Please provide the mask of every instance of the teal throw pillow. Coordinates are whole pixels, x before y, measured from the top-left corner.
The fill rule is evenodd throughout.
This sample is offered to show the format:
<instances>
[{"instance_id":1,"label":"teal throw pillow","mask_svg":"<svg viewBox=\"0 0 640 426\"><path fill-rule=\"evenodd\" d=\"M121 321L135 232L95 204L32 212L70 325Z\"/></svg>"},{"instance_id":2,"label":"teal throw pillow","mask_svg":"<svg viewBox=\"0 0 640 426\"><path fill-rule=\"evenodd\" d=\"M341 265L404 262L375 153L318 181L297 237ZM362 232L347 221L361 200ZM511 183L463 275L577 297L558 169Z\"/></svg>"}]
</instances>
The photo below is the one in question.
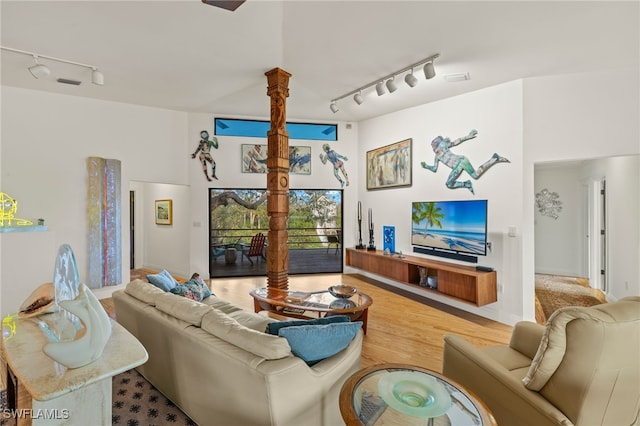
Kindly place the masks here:
<instances>
[{"instance_id":1,"label":"teal throw pillow","mask_svg":"<svg viewBox=\"0 0 640 426\"><path fill-rule=\"evenodd\" d=\"M349 322L350 320L349 316L345 315L334 315L325 317L307 320L274 321L274 322L268 324L266 329L266 333L274 335L279 335L279 331L281 328L293 326L312 325L318 325L336 323Z\"/></svg>"},{"instance_id":2,"label":"teal throw pillow","mask_svg":"<svg viewBox=\"0 0 640 426\"><path fill-rule=\"evenodd\" d=\"M151 274L147 275L147 280L152 284L161 289L165 291L170 291L178 285L178 282L172 277L168 271L164 270L156 274Z\"/></svg>"},{"instance_id":3,"label":"teal throw pillow","mask_svg":"<svg viewBox=\"0 0 640 426\"><path fill-rule=\"evenodd\" d=\"M191 299L200 302L204 299L205 290L201 285L190 280L181 285L178 285L171 290L170 291L171 293Z\"/></svg>"},{"instance_id":4,"label":"teal throw pillow","mask_svg":"<svg viewBox=\"0 0 640 426\"><path fill-rule=\"evenodd\" d=\"M284 327L279 330L279 336L286 338L294 355L304 360L307 364L312 365L326 358L333 356L347 347L354 338L362 326L362 322L345 322L341 323L336 323L320 325L311 325Z\"/></svg>"}]
</instances>

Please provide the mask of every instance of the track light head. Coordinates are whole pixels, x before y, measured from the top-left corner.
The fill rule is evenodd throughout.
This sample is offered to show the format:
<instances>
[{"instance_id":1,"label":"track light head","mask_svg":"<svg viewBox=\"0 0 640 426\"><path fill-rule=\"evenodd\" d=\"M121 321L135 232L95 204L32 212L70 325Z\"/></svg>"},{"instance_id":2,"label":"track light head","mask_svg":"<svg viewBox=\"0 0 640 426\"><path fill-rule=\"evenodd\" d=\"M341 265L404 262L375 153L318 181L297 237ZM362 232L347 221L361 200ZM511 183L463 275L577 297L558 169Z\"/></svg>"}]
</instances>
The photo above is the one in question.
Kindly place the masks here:
<instances>
[{"instance_id":1,"label":"track light head","mask_svg":"<svg viewBox=\"0 0 640 426\"><path fill-rule=\"evenodd\" d=\"M38 57L39 56L35 55L33 56L35 63L35 65L28 68L28 69L33 76L34 78L38 79L42 77L44 77L50 74L50 71L48 67L42 64L38 64Z\"/></svg>"},{"instance_id":2,"label":"track light head","mask_svg":"<svg viewBox=\"0 0 640 426\"><path fill-rule=\"evenodd\" d=\"M92 74L91 79L92 77L92 83L100 86L104 85L104 75L99 71L95 68L92 69Z\"/></svg>"},{"instance_id":3,"label":"track light head","mask_svg":"<svg viewBox=\"0 0 640 426\"><path fill-rule=\"evenodd\" d=\"M404 79L405 83L411 87L415 87L418 83L418 79L413 75L413 71L412 69L411 73L406 75Z\"/></svg>"},{"instance_id":4,"label":"track light head","mask_svg":"<svg viewBox=\"0 0 640 426\"><path fill-rule=\"evenodd\" d=\"M392 79L387 80L386 85L390 93L392 93L397 90L397 86L394 80L395 77L390 78Z\"/></svg>"},{"instance_id":5,"label":"track light head","mask_svg":"<svg viewBox=\"0 0 640 426\"><path fill-rule=\"evenodd\" d=\"M332 101L330 105L330 108L333 113L335 113L339 111L339 109L337 105L336 101Z\"/></svg>"},{"instance_id":6,"label":"track light head","mask_svg":"<svg viewBox=\"0 0 640 426\"><path fill-rule=\"evenodd\" d=\"M355 94L353 98L355 102L359 105L361 105L364 101L363 97L362 96L361 92L359 92Z\"/></svg>"},{"instance_id":7,"label":"track light head","mask_svg":"<svg viewBox=\"0 0 640 426\"><path fill-rule=\"evenodd\" d=\"M424 69L423 69L425 76L426 79L430 79L434 77L436 74L434 67L433 62L429 62L424 65Z\"/></svg>"},{"instance_id":8,"label":"track light head","mask_svg":"<svg viewBox=\"0 0 640 426\"><path fill-rule=\"evenodd\" d=\"M385 94L385 90L384 83L385 82L381 81L380 82L376 84L376 91L379 97Z\"/></svg>"}]
</instances>

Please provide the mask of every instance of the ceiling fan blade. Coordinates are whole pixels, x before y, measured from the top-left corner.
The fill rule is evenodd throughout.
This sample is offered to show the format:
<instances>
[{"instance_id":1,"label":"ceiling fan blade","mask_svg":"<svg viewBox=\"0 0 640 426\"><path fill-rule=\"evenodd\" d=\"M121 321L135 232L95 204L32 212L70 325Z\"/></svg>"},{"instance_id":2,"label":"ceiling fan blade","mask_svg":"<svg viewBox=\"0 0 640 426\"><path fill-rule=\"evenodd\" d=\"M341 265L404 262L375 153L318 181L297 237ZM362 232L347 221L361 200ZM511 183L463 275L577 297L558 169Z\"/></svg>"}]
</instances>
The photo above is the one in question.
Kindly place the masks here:
<instances>
[{"instance_id":1,"label":"ceiling fan blade","mask_svg":"<svg viewBox=\"0 0 640 426\"><path fill-rule=\"evenodd\" d=\"M202 0L203 3L217 7L225 9L225 10L234 11L246 1L246 0L209 0Z\"/></svg>"}]
</instances>

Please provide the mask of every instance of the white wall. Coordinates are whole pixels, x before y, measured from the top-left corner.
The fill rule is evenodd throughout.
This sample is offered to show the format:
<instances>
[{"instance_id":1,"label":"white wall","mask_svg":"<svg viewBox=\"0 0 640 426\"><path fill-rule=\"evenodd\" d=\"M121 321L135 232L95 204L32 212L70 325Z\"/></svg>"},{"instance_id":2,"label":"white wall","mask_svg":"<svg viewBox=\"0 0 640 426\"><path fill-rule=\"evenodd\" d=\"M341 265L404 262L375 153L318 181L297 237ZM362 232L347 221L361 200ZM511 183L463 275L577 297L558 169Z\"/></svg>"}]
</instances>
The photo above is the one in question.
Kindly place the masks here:
<instances>
[{"instance_id":1,"label":"white wall","mask_svg":"<svg viewBox=\"0 0 640 426\"><path fill-rule=\"evenodd\" d=\"M522 189L525 204L523 228L523 261L522 281L525 312L529 318L533 316L534 273L535 255L534 226L534 211L531 207L534 199L534 164L543 162L600 158L640 153L640 77L637 69L556 76L527 79L524 84L524 151L523 174L524 185ZM640 288L628 290L634 294L640 294ZM639 281L638 271L630 283ZM638 265L638 255L630 261Z\"/></svg>"},{"instance_id":2,"label":"white wall","mask_svg":"<svg viewBox=\"0 0 640 426\"><path fill-rule=\"evenodd\" d=\"M605 266L608 284L608 293L615 298L620 298L632 295L640 295L640 162L640 156L619 156L587 161L581 169L581 178L602 177L606 178L606 203L607 207L606 228L606 246L608 262Z\"/></svg>"},{"instance_id":3,"label":"white wall","mask_svg":"<svg viewBox=\"0 0 640 426\"><path fill-rule=\"evenodd\" d=\"M131 182L130 190L134 191L135 201L135 238L135 268L147 268L157 270L165 269L174 276L185 277L190 277L189 244L189 229L191 214L190 188L185 185L181 185L135 182ZM154 214L155 200L172 200L173 219L171 225L156 224Z\"/></svg>"},{"instance_id":4,"label":"white wall","mask_svg":"<svg viewBox=\"0 0 640 426\"><path fill-rule=\"evenodd\" d=\"M487 256L479 259L480 264L497 269L499 291L498 302L480 308L435 294L428 296L462 309L504 322L511 323L523 317L519 280L521 275L520 238L522 211L522 81L509 83L402 111L360 123L360 156L364 158L366 151L408 138L413 138L413 186L406 188L367 191L364 170L359 172L360 194L364 209L373 208L374 236L377 245L381 247L381 232L384 225L396 226L396 250L410 253L411 201L488 199L488 238L493 248ZM423 160L432 165L434 156L430 143L438 134L453 139L467 135L472 128L478 131L478 137L451 149L454 153L467 156L474 167L478 167L496 153L509 159L510 163L498 163L477 180L472 180L475 195L466 189L449 189L444 185L451 170L441 163L436 174L419 166ZM511 225L516 227L516 237L507 237L508 229ZM464 172L460 179L470 179ZM415 287L405 286L409 291Z\"/></svg>"},{"instance_id":5,"label":"white wall","mask_svg":"<svg viewBox=\"0 0 640 426\"><path fill-rule=\"evenodd\" d=\"M583 189L580 174L580 163L555 163L546 165L536 166L534 191L536 195L544 189L558 194L559 199L562 203L562 208L556 219L542 214L534 204L535 244L535 273L588 277L585 262L585 217L584 212L586 205L583 205L585 193Z\"/></svg>"},{"instance_id":6,"label":"white wall","mask_svg":"<svg viewBox=\"0 0 640 426\"><path fill-rule=\"evenodd\" d=\"M606 247L608 264L604 265L608 278L608 293L615 298L640 294L640 200L640 155L601 158L576 162L556 162L535 166L535 194L544 188L558 192L563 203L563 208L557 220L542 215L535 209L535 268L536 272L589 277L586 259L588 253L585 228L587 210L585 184L591 179L606 179Z\"/></svg>"},{"instance_id":7,"label":"white wall","mask_svg":"<svg viewBox=\"0 0 640 426\"><path fill-rule=\"evenodd\" d=\"M207 275L209 270L208 195L209 188L266 188L266 174L241 173L241 144L267 144L267 138L255 138L218 136L219 148L211 153L217 165L217 180L209 182L205 179L199 160L189 158L189 184L191 188L191 271ZM344 246L355 245L354 227L358 192L359 166L362 156L358 148L358 125L338 122L338 141L329 143L330 147L340 154L348 157L345 167L350 179L350 185L344 187L343 200L344 204L343 219L346 232ZM289 139L289 146L311 146L311 175L290 174L290 188L303 189L341 189L340 185L333 175L333 169L330 163L322 164L319 155L325 142L317 141ZM187 150L189 155L194 152L200 139L200 130L206 130L213 136L213 127L214 115L191 113L189 117L189 141ZM268 120L268 117L239 117ZM268 106L269 99L265 97L265 102ZM288 121L296 121L289 116Z\"/></svg>"},{"instance_id":8,"label":"white wall","mask_svg":"<svg viewBox=\"0 0 640 426\"><path fill-rule=\"evenodd\" d=\"M73 248L78 264L80 281L87 282L87 230L86 207L87 179L86 158L92 156L117 159L122 162L122 243L123 281L129 278L129 220L128 216L129 194L128 188L130 180L183 184L187 183L187 162L180 160L187 153L187 113L43 92L2 86L1 174L2 190L20 201L18 214L26 219L44 218L49 229L55 236L54 247L67 243ZM42 269L52 275L56 251L46 258L38 259ZM23 283L35 287L42 282ZM2 287L15 284L2 282ZM4 245L3 251L12 249Z\"/></svg>"}]
</instances>

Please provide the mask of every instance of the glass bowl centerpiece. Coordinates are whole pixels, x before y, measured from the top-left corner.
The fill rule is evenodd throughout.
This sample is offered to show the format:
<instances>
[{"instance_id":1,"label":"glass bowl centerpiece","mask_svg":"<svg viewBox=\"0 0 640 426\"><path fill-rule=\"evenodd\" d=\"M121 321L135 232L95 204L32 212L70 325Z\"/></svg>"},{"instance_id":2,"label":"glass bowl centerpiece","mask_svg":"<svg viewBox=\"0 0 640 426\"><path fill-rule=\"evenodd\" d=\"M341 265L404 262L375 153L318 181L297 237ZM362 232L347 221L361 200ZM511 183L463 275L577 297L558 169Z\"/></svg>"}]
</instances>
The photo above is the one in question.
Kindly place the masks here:
<instances>
[{"instance_id":1,"label":"glass bowl centerpiece","mask_svg":"<svg viewBox=\"0 0 640 426\"><path fill-rule=\"evenodd\" d=\"M333 285L328 288L329 293L333 296L340 299L347 299L351 297L357 293L357 289L351 286L340 284L338 285Z\"/></svg>"}]
</instances>

